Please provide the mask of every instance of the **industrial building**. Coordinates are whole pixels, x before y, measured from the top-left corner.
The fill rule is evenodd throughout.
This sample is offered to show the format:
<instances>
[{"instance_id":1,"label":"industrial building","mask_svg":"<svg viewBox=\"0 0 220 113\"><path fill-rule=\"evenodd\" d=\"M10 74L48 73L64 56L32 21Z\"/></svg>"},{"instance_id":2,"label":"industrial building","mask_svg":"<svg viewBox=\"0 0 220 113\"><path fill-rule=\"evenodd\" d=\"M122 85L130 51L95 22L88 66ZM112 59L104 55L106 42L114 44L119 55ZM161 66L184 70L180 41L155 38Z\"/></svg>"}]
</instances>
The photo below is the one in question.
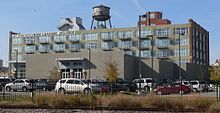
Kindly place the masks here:
<instances>
[{"instance_id":1,"label":"industrial building","mask_svg":"<svg viewBox=\"0 0 220 113\"><path fill-rule=\"evenodd\" d=\"M124 78L130 81L140 76L139 72L139 68L141 68L141 76L144 77L160 78L179 79L179 70L181 70L181 76L185 79L208 79L209 53L209 32L190 18L187 23L181 24L171 24L171 21L167 19L162 19L162 12L148 12L140 17L140 19L137 23L139 26L124 28L112 28L110 18L110 7L100 5L93 8L93 18L90 30L86 30L83 26L81 18L77 17L62 19L57 32L33 33L27 34L23 34L12 32L9 33L9 67L10 73L15 75L16 78L47 78L50 76L50 72L56 67L57 71L60 72L60 77L64 78L68 78L72 77L86 79L91 78L106 79L106 63L116 62L119 73L119 77ZM140 54L141 60L138 59Z\"/></svg>"}]
</instances>

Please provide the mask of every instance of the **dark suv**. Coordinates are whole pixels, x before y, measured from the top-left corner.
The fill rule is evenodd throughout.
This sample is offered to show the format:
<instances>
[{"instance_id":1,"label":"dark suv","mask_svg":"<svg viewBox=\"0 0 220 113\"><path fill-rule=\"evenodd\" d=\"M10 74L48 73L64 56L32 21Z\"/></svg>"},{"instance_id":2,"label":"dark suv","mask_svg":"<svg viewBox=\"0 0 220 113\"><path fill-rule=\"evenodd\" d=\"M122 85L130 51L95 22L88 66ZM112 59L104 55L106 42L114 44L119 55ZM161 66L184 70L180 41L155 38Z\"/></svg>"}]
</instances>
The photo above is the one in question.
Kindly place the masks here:
<instances>
[{"instance_id":1,"label":"dark suv","mask_svg":"<svg viewBox=\"0 0 220 113\"><path fill-rule=\"evenodd\" d=\"M6 84L12 82L14 80L8 77L0 77L0 91L2 91L2 90L5 86Z\"/></svg>"}]
</instances>

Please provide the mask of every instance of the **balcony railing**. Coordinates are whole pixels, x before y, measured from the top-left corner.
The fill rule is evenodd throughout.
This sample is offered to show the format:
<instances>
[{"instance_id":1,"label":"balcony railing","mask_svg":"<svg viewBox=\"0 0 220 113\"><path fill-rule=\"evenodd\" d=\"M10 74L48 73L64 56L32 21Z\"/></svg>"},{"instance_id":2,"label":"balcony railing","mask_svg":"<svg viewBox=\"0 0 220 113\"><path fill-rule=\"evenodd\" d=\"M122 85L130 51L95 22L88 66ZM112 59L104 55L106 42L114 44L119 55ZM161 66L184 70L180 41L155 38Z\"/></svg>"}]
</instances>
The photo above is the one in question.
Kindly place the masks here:
<instances>
[{"instance_id":1,"label":"balcony railing","mask_svg":"<svg viewBox=\"0 0 220 113\"><path fill-rule=\"evenodd\" d=\"M54 42L57 43L64 43L66 40L66 38L62 36L54 36Z\"/></svg>"},{"instance_id":2,"label":"balcony railing","mask_svg":"<svg viewBox=\"0 0 220 113\"><path fill-rule=\"evenodd\" d=\"M167 44L157 44L156 46L158 49L163 48L169 48L169 45Z\"/></svg>"},{"instance_id":3,"label":"balcony railing","mask_svg":"<svg viewBox=\"0 0 220 113\"><path fill-rule=\"evenodd\" d=\"M51 42L48 40L41 40L43 39L39 40L39 43L43 44L47 44Z\"/></svg>"},{"instance_id":4,"label":"balcony railing","mask_svg":"<svg viewBox=\"0 0 220 113\"><path fill-rule=\"evenodd\" d=\"M112 47L102 47L102 50L107 51L113 50L112 49Z\"/></svg>"},{"instance_id":5,"label":"balcony railing","mask_svg":"<svg viewBox=\"0 0 220 113\"><path fill-rule=\"evenodd\" d=\"M131 49L131 46L127 45L123 45L122 48L122 49L127 50L127 49Z\"/></svg>"},{"instance_id":6,"label":"balcony railing","mask_svg":"<svg viewBox=\"0 0 220 113\"><path fill-rule=\"evenodd\" d=\"M131 38L131 36L125 36L127 35L123 36L120 36L119 39L122 40L130 40Z\"/></svg>"},{"instance_id":7,"label":"balcony railing","mask_svg":"<svg viewBox=\"0 0 220 113\"><path fill-rule=\"evenodd\" d=\"M80 50L80 48L78 47L73 47L68 49L72 52L79 52Z\"/></svg>"},{"instance_id":8,"label":"balcony railing","mask_svg":"<svg viewBox=\"0 0 220 113\"><path fill-rule=\"evenodd\" d=\"M26 39L25 44L30 45L34 44L36 42L33 40L27 40Z\"/></svg>"},{"instance_id":9,"label":"balcony railing","mask_svg":"<svg viewBox=\"0 0 220 113\"><path fill-rule=\"evenodd\" d=\"M101 37L102 40L105 41L112 41L113 39L113 37L108 36L110 37L106 36L105 37Z\"/></svg>"},{"instance_id":10,"label":"balcony railing","mask_svg":"<svg viewBox=\"0 0 220 113\"><path fill-rule=\"evenodd\" d=\"M142 44L140 49L148 49L152 46L147 44Z\"/></svg>"},{"instance_id":11,"label":"balcony railing","mask_svg":"<svg viewBox=\"0 0 220 113\"><path fill-rule=\"evenodd\" d=\"M37 52L34 50L25 50L25 53L30 54Z\"/></svg>"},{"instance_id":12,"label":"balcony railing","mask_svg":"<svg viewBox=\"0 0 220 113\"><path fill-rule=\"evenodd\" d=\"M79 38L69 38L69 41L73 43L77 43L81 41L80 40Z\"/></svg>"},{"instance_id":13,"label":"balcony railing","mask_svg":"<svg viewBox=\"0 0 220 113\"><path fill-rule=\"evenodd\" d=\"M47 49L39 49L39 52L42 53L47 53L51 50Z\"/></svg>"},{"instance_id":14,"label":"balcony railing","mask_svg":"<svg viewBox=\"0 0 220 113\"><path fill-rule=\"evenodd\" d=\"M64 49L53 49L55 53L56 52L64 52Z\"/></svg>"}]
</instances>

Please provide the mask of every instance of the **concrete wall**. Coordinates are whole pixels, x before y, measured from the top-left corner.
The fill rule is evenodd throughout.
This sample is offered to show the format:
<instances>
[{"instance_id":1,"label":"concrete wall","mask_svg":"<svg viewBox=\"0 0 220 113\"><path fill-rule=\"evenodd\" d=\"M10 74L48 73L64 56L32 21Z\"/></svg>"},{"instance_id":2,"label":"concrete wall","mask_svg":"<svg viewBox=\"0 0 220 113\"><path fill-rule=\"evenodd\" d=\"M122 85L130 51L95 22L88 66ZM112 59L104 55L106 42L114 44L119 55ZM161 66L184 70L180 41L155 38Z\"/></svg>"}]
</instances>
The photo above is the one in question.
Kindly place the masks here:
<instances>
[{"instance_id":1,"label":"concrete wall","mask_svg":"<svg viewBox=\"0 0 220 113\"><path fill-rule=\"evenodd\" d=\"M183 73L182 71L183 78L189 80L197 79L201 80L199 79L204 80L209 80L209 74L208 67L203 65L188 63L182 65Z\"/></svg>"},{"instance_id":2,"label":"concrete wall","mask_svg":"<svg viewBox=\"0 0 220 113\"><path fill-rule=\"evenodd\" d=\"M53 67L57 67L56 57L57 58L77 58L81 57L85 58L87 62L86 64L88 65L88 50L84 50L84 51L72 53L58 53L38 54L30 54L26 55L26 78L48 78L50 74L49 71L53 69ZM91 78L99 78L104 79L106 76L106 71L105 73L106 67L106 63L111 62L109 61L115 62L117 63L119 71L121 75L124 75L124 52L122 51L114 51L108 52L110 51L95 50L91 50L91 71Z\"/></svg>"},{"instance_id":3,"label":"concrete wall","mask_svg":"<svg viewBox=\"0 0 220 113\"><path fill-rule=\"evenodd\" d=\"M175 79L175 73L174 75L175 71L174 72L175 68L175 64L174 64L171 62L163 60L161 60L154 58L153 61L153 69L152 66L152 59L142 59L142 76L145 77L149 77L157 79L167 78L171 79Z\"/></svg>"},{"instance_id":4,"label":"concrete wall","mask_svg":"<svg viewBox=\"0 0 220 113\"><path fill-rule=\"evenodd\" d=\"M139 70L138 65L138 58L133 56L127 55L125 53L124 58L124 78L128 81L133 81L134 79L139 77L138 72L138 68Z\"/></svg>"}]
</instances>

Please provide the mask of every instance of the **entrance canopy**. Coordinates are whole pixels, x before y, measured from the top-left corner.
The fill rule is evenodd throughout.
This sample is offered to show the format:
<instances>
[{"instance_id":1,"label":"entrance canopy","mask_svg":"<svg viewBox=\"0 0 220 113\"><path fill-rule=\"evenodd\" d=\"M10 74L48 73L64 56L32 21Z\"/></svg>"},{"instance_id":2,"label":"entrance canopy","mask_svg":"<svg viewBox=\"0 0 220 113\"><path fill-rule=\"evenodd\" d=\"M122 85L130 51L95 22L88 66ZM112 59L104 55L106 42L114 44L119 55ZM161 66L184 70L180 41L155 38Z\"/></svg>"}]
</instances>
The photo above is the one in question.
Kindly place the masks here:
<instances>
[{"instance_id":1,"label":"entrance canopy","mask_svg":"<svg viewBox=\"0 0 220 113\"><path fill-rule=\"evenodd\" d=\"M85 60L85 58L79 57L75 58L58 58L55 60L60 61L74 61Z\"/></svg>"},{"instance_id":2,"label":"entrance canopy","mask_svg":"<svg viewBox=\"0 0 220 113\"><path fill-rule=\"evenodd\" d=\"M61 72L62 79L63 78L73 78L86 79L87 77L86 72L84 68L85 68L85 58L81 58L82 57L78 58L59 58L55 59L57 60L57 63Z\"/></svg>"}]
</instances>

